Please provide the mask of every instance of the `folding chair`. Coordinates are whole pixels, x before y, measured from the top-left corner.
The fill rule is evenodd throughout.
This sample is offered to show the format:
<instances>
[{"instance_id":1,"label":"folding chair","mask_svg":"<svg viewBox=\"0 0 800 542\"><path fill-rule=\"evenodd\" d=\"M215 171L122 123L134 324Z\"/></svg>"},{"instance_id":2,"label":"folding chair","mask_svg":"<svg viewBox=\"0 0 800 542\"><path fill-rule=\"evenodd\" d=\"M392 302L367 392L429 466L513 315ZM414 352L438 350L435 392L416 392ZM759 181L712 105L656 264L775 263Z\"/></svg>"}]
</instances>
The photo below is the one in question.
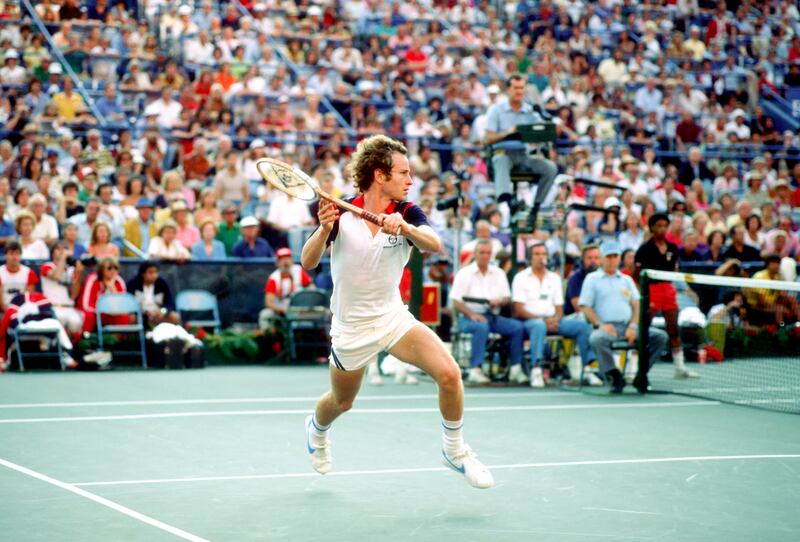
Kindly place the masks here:
<instances>
[{"instance_id":1,"label":"folding chair","mask_svg":"<svg viewBox=\"0 0 800 542\"><path fill-rule=\"evenodd\" d=\"M611 346L612 351L620 351L620 371L624 378L628 371L627 370L630 363L628 364L629 352L636 349L636 343L630 345L627 340L621 339L613 342ZM584 377L586 367L582 363L579 387L583 387ZM607 380L606 375L602 374L600 376L605 382Z\"/></svg>"},{"instance_id":2,"label":"folding chair","mask_svg":"<svg viewBox=\"0 0 800 542\"><path fill-rule=\"evenodd\" d=\"M221 328L218 303L217 297L205 290L186 290L180 292L176 298L176 307L181 318L181 321L191 326L202 328L213 328L214 333L219 333ZM211 313L211 319L199 319L195 320L184 316L184 313Z\"/></svg>"},{"instance_id":3,"label":"folding chair","mask_svg":"<svg viewBox=\"0 0 800 542\"><path fill-rule=\"evenodd\" d=\"M104 350L103 337L104 332L124 334L138 334L140 345L140 351L116 351L121 354L141 354L143 368L147 368L147 361L145 343L145 334L143 316L139 304L134 296L128 293L108 293L103 295L98 299L96 309L97 329L100 352ZM136 315L136 323L130 324L103 324L102 315L119 316L132 314Z\"/></svg>"},{"instance_id":4,"label":"folding chair","mask_svg":"<svg viewBox=\"0 0 800 542\"><path fill-rule=\"evenodd\" d=\"M56 327L48 329L31 329L29 330L17 328L8 331L13 337L20 371L25 371L23 356L22 343L25 338L32 338L43 337L56 343L57 349L54 351L50 349L44 352L28 352L23 355L31 358L36 357L58 357L60 367L62 371L66 369L65 358L62 346L58 338L60 329Z\"/></svg>"},{"instance_id":5,"label":"folding chair","mask_svg":"<svg viewBox=\"0 0 800 542\"><path fill-rule=\"evenodd\" d=\"M291 360L295 360L297 356L297 342L294 333L299 330L319 330L324 332L323 339L316 341L304 341L303 346L318 346L328 348L328 338L330 323L329 317L327 312L329 304L329 292L322 290L308 289L297 292L291 296L285 320L286 324L286 336L288 343Z\"/></svg>"}]
</instances>

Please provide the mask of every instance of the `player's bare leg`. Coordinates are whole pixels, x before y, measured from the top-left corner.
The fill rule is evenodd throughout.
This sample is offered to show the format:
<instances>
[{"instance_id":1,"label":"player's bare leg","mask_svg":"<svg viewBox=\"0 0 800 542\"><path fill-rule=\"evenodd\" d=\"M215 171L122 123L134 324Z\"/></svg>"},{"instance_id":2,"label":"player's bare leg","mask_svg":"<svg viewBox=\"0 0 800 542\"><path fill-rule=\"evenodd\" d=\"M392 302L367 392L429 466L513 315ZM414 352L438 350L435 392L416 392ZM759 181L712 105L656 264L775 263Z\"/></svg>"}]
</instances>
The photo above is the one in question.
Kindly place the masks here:
<instances>
[{"instance_id":1,"label":"player's bare leg","mask_svg":"<svg viewBox=\"0 0 800 542\"><path fill-rule=\"evenodd\" d=\"M681 379L686 378L698 378L699 375L685 366L683 349L681 343L678 322L678 310L665 310L663 313L666 324L666 330L669 337L669 342L675 369L675 378Z\"/></svg>"},{"instance_id":2,"label":"player's bare leg","mask_svg":"<svg viewBox=\"0 0 800 542\"><path fill-rule=\"evenodd\" d=\"M318 401L314 415L306 418L305 422L307 434L307 447L314 469L321 474L325 474L331 470L331 460L330 441L328 437L328 432L333 421L342 414L351 409L360 388L364 373L364 369L352 371L344 371L330 365L331 389L322 396Z\"/></svg>"},{"instance_id":3,"label":"player's bare leg","mask_svg":"<svg viewBox=\"0 0 800 542\"><path fill-rule=\"evenodd\" d=\"M390 349L390 353L402 361L415 365L432 377L437 383L439 390L439 406L443 419L443 460L447 466L463 474L472 487L487 488L493 486L493 479L489 470L477 460L471 450L464 442L462 435L463 400L464 396L460 369L437 336L428 328L422 325L417 325L410 330Z\"/></svg>"}]
</instances>

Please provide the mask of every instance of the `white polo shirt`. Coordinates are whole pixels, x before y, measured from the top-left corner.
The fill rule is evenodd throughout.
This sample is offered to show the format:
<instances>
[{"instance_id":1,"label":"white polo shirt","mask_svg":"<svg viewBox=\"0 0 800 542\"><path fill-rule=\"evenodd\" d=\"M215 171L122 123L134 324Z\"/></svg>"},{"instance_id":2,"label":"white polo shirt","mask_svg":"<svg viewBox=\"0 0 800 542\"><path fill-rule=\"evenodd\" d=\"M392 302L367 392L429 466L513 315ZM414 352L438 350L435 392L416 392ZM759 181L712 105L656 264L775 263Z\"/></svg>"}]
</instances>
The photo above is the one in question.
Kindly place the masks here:
<instances>
[{"instance_id":1,"label":"white polo shirt","mask_svg":"<svg viewBox=\"0 0 800 542\"><path fill-rule=\"evenodd\" d=\"M473 262L459 270L456 275L450 293L450 300L463 301L464 297L484 298L489 300L510 297L510 290L508 280L505 273L496 265L489 264L486 273L480 273L477 263ZM488 306L481 304L465 302L468 308L474 312L482 314L488 311Z\"/></svg>"},{"instance_id":2,"label":"white polo shirt","mask_svg":"<svg viewBox=\"0 0 800 542\"><path fill-rule=\"evenodd\" d=\"M406 307L401 298L399 286L403 271L411 253L412 245L406 238L387 234L380 230L374 236L364 220L352 213L342 212L328 238L331 249L331 273L334 286L331 299L332 323L333 328L349 327L372 324L379 318ZM429 226L424 212L411 202L394 202L384 211L387 215L396 212L401 213L405 221L414 226ZM363 194L350 201L362 209L364 205Z\"/></svg>"},{"instance_id":3,"label":"white polo shirt","mask_svg":"<svg viewBox=\"0 0 800 542\"><path fill-rule=\"evenodd\" d=\"M564 298L560 276L553 272L545 271L544 279L540 280L533 272L529 266L523 271L515 275L512 285L512 302L523 304L525 310L540 317L546 318L554 316L556 312L555 306L564 306Z\"/></svg>"}]
</instances>

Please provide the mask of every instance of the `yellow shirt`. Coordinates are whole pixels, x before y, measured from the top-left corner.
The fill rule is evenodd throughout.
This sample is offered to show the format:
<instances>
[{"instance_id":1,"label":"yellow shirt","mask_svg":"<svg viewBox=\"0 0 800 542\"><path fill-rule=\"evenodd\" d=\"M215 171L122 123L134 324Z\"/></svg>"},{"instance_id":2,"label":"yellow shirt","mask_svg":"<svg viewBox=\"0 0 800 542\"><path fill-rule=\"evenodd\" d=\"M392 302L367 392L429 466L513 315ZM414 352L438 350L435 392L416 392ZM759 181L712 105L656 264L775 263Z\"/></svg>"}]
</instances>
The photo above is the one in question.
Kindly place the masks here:
<instances>
[{"instance_id":1,"label":"yellow shirt","mask_svg":"<svg viewBox=\"0 0 800 542\"><path fill-rule=\"evenodd\" d=\"M61 118L67 121L71 121L75 119L78 112L86 109L85 103L82 97L78 94L74 92L68 97L65 92L58 92L52 99L52 101L55 105Z\"/></svg>"},{"instance_id":2,"label":"yellow shirt","mask_svg":"<svg viewBox=\"0 0 800 542\"><path fill-rule=\"evenodd\" d=\"M751 289L747 291L747 298L749 304L756 307L762 305L759 301L762 299L766 305L771 306L775 304L778 296L778 290L772 289L759 288L757 289ZM767 269L765 269L756 273L752 277L753 279L770 280L778 280L778 276L774 277L771 277Z\"/></svg>"}]
</instances>

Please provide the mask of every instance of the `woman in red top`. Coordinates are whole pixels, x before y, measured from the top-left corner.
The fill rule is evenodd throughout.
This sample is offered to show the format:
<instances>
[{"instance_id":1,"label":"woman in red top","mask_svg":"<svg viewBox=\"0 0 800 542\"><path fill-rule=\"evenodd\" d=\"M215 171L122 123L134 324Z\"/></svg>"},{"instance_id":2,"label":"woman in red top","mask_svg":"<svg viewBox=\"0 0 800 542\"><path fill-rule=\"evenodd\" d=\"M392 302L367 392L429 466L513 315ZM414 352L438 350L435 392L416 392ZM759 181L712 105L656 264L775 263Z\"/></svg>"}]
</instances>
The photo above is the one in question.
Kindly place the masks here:
<instances>
[{"instance_id":1,"label":"woman in red top","mask_svg":"<svg viewBox=\"0 0 800 542\"><path fill-rule=\"evenodd\" d=\"M78 300L78 308L84 313L83 332L92 332L96 324L96 307L98 299L105 293L120 293L126 291L126 283L118 273L119 267L117 261L111 258L104 258L98 262L96 272L89 274L86 279ZM103 322L117 325L129 323L129 315L105 317Z\"/></svg>"}]
</instances>

